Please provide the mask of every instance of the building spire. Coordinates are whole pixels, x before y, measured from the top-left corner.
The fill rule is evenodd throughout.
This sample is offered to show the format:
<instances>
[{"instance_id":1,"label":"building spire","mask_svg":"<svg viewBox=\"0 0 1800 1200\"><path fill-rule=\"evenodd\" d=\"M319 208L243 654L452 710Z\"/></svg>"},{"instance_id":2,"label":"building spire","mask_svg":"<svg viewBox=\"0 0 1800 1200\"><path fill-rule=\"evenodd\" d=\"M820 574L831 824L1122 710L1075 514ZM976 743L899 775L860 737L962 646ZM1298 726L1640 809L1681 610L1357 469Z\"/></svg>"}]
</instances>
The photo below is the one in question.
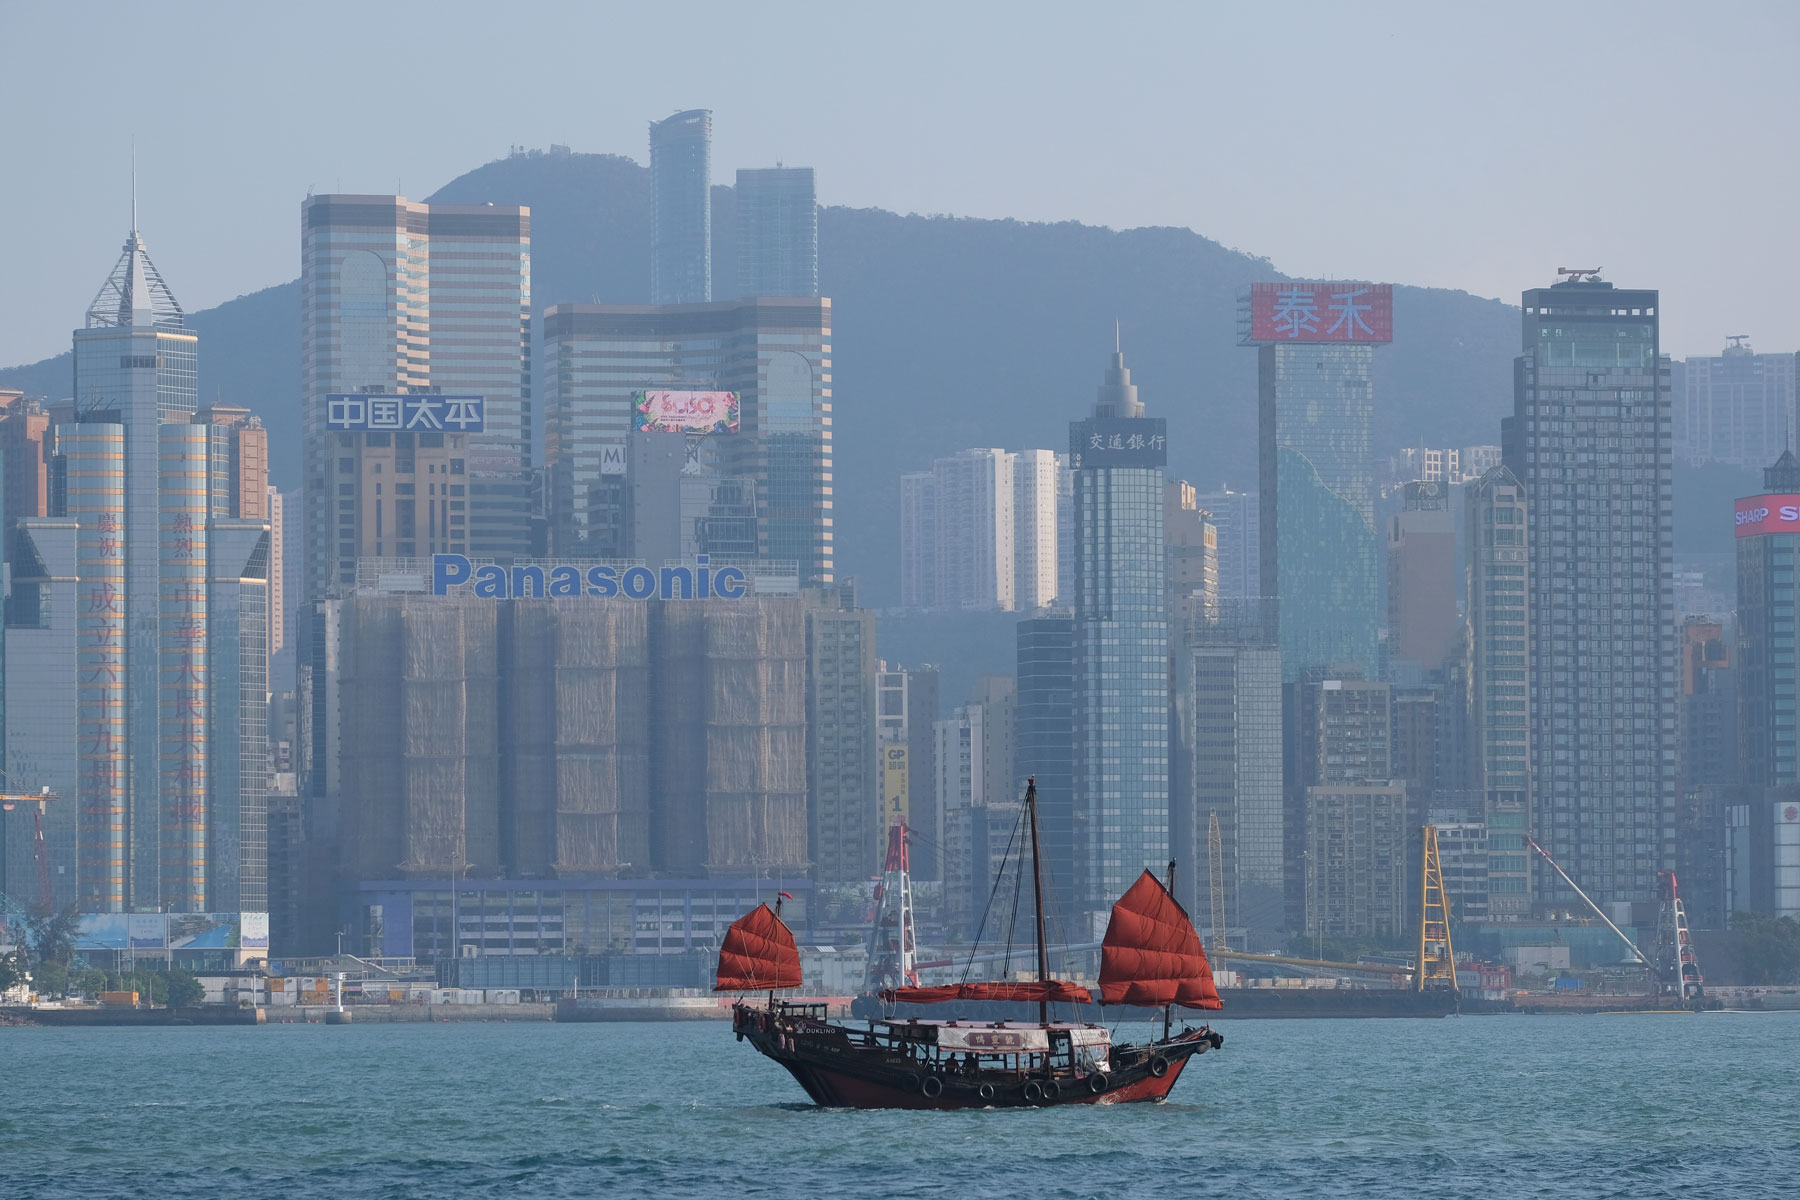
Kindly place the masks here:
<instances>
[{"instance_id":1,"label":"building spire","mask_svg":"<svg viewBox=\"0 0 1800 1200\"><path fill-rule=\"evenodd\" d=\"M1094 412L1096 418L1137 418L1144 416L1144 409L1137 396L1137 387L1131 383L1130 371L1125 366L1121 349L1119 323L1115 319L1115 347L1108 370L1099 389Z\"/></svg>"},{"instance_id":2,"label":"building spire","mask_svg":"<svg viewBox=\"0 0 1800 1200\"><path fill-rule=\"evenodd\" d=\"M130 190L131 224L121 256L87 312L86 327L149 326L172 329L185 328L185 313L169 290L149 257L138 227L134 138L131 154Z\"/></svg>"}]
</instances>

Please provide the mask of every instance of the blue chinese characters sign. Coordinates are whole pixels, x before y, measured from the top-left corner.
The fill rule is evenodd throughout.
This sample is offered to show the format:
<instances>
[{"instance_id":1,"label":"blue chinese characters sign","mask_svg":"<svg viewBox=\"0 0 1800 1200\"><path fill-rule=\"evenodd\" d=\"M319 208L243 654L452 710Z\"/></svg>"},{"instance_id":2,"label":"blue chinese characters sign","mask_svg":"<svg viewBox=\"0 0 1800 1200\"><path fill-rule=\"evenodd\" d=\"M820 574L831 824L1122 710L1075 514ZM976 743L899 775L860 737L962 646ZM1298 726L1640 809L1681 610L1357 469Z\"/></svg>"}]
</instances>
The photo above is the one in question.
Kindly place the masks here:
<instances>
[{"instance_id":1,"label":"blue chinese characters sign","mask_svg":"<svg viewBox=\"0 0 1800 1200\"><path fill-rule=\"evenodd\" d=\"M480 433L485 431L485 396L427 394L329 394L326 398L326 429L335 432L427 432Z\"/></svg>"}]
</instances>

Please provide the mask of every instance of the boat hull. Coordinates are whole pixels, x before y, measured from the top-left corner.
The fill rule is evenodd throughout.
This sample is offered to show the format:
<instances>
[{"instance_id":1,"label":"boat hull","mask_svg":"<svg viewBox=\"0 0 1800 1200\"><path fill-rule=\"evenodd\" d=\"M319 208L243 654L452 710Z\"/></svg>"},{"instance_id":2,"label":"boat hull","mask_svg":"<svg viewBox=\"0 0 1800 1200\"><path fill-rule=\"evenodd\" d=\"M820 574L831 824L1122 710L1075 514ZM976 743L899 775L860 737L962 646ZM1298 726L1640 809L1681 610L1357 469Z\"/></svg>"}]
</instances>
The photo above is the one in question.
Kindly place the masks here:
<instances>
[{"instance_id":1,"label":"boat hull","mask_svg":"<svg viewBox=\"0 0 1800 1200\"><path fill-rule=\"evenodd\" d=\"M815 1102L823 1106L868 1109L953 1110L976 1108L1039 1108L1073 1104L1110 1104L1164 1100L1192 1057L1215 1047L1223 1039L1209 1030L1185 1030L1174 1038L1140 1047L1118 1047L1111 1056L1108 1070L1079 1074L1069 1070L1048 1073L988 1070L971 1073L940 1068L886 1048L856 1044L861 1031L833 1023L789 1019L781 1013L739 1005L733 1012L736 1035L785 1068Z\"/></svg>"}]
</instances>

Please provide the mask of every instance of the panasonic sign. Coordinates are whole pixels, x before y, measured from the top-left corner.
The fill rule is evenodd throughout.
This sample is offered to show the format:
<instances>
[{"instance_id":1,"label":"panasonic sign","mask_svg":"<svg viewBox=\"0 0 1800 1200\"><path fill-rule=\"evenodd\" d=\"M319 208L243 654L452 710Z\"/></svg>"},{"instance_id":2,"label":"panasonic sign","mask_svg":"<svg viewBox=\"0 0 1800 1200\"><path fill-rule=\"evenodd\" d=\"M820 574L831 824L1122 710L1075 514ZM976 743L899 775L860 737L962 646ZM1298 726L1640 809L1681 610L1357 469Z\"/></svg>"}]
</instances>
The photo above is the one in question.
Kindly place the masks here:
<instances>
[{"instance_id":1,"label":"panasonic sign","mask_svg":"<svg viewBox=\"0 0 1800 1200\"><path fill-rule=\"evenodd\" d=\"M433 556L431 594L443 596L456 589L494 600L552 597L624 598L632 600L673 599L742 598L748 590L747 573L737 566L711 566L707 555L698 555L693 565L664 566L656 570L644 565L622 566L607 564L474 565L466 555L441 553Z\"/></svg>"}]
</instances>

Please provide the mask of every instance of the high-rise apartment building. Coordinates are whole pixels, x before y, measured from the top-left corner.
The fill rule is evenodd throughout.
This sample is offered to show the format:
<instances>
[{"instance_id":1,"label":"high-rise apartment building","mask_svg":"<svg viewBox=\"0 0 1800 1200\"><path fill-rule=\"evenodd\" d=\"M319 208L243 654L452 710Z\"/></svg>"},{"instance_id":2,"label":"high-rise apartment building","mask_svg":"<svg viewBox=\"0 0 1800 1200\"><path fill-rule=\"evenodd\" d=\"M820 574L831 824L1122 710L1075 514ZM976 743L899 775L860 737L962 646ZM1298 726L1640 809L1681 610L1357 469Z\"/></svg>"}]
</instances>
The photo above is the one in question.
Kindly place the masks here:
<instances>
[{"instance_id":1,"label":"high-rise apartment building","mask_svg":"<svg viewBox=\"0 0 1800 1200\"><path fill-rule=\"evenodd\" d=\"M1370 676L1376 674L1381 613L1380 540L1374 516L1375 484L1370 445L1373 399L1372 367L1375 344L1392 340L1391 288L1355 282L1255 284L1247 298L1246 344L1258 346L1260 587L1276 599L1284 676L1291 682L1332 664L1356 663Z\"/></svg>"},{"instance_id":2,"label":"high-rise apartment building","mask_svg":"<svg viewBox=\"0 0 1800 1200\"><path fill-rule=\"evenodd\" d=\"M14 554L14 603L9 606L8 641L31 642L45 711L61 713L65 680L74 679L72 737L47 728L30 752L43 776L75 776L77 901L88 912L266 909L267 669L268 556L266 434L242 409L213 424L196 411L197 339L133 229L119 261L74 335L74 420L55 427L55 521L25 521ZM8 738L39 736L28 722L12 722ZM69 581L75 586L73 610L56 607ZM65 555L72 525L74 556Z\"/></svg>"},{"instance_id":3,"label":"high-rise apartment building","mask_svg":"<svg viewBox=\"0 0 1800 1200\"><path fill-rule=\"evenodd\" d=\"M904 607L946 611L1035 609L1055 603L1060 585L1060 463L1050 450L968 449L934 460L929 470L902 474L900 511L901 599Z\"/></svg>"},{"instance_id":4,"label":"high-rise apartment building","mask_svg":"<svg viewBox=\"0 0 1800 1200\"><path fill-rule=\"evenodd\" d=\"M1167 447L1165 421L1147 416L1116 345L1090 418L1070 424L1070 458L1074 473L1073 792L1080 904L1088 913L1103 914L1144 868L1164 865L1170 844L1167 626L1164 580L1163 489Z\"/></svg>"},{"instance_id":5,"label":"high-rise apartment building","mask_svg":"<svg viewBox=\"0 0 1800 1200\"><path fill-rule=\"evenodd\" d=\"M4 474L3 484L4 524L9 529L20 519L45 516L48 512L49 492L48 450L50 419L49 411L39 402L25 399L21 392L0 388L0 469Z\"/></svg>"},{"instance_id":6,"label":"high-rise apartment building","mask_svg":"<svg viewBox=\"0 0 1800 1200\"><path fill-rule=\"evenodd\" d=\"M1523 293L1523 351L1515 368L1515 409L1505 435L1509 468L1524 490L1527 532L1534 826L1545 849L1600 903L1658 900L1657 872L1674 866L1674 822L1678 758L1672 573L1672 460L1667 377L1658 342L1658 293L1580 277ZM1537 873L1538 901L1561 909L1580 905L1554 873Z\"/></svg>"},{"instance_id":7,"label":"high-rise apartment building","mask_svg":"<svg viewBox=\"0 0 1800 1200\"><path fill-rule=\"evenodd\" d=\"M1532 825L1531 783L1532 683L1530 576L1532 566L1525 489L1506 467L1497 465L1467 487L1466 513L1467 581L1467 687L1470 787L1481 796L1481 814L1488 828L1488 913L1493 916L1522 916L1532 908L1531 859L1523 838Z\"/></svg>"},{"instance_id":8,"label":"high-rise apartment building","mask_svg":"<svg viewBox=\"0 0 1800 1200\"><path fill-rule=\"evenodd\" d=\"M652 197L652 303L658 305L702 304L711 302L711 218L710 145L712 118L710 110L686 110L650 125L650 162Z\"/></svg>"},{"instance_id":9,"label":"high-rise apartment building","mask_svg":"<svg viewBox=\"0 0 1800 1200\"><path fill-rule=\"evenodd\" d=\"M648 526L638 496L680 496L679 551L796 563L802 584L827 584L834 578L831 323L830 299L759 298L698 306L552 305L543 316L549 398L545 457L550 478L552 539L560 555L622 558L677 557L664 546L638 545L637 530ZM661 391L735 395L737 411L708 425L667 432L640 410L638 397ZM666 468L698 488L659 490L652 449L679 445L683 453Z\"/></svg>"},{"instance_id":10,"label":"high-rise apartment building","mask_svg":"<svg viewBox=\"0 0 1800 1200\"><path fill-rule=\"evenodd\" d=\"M1242 600L1261 597L1260 566L1259 498L1255 492L1239 492L1222 488L1216 491L1197 493L1195 497L1196 506L1208 513L1217 530L1219 595L1222 600Z\"/></svg>"},{"instance_id":11,"label":"high-rise apartment building","mask_svg":"<svg viewBox=\"0 0 1800 1200\"><path fill-rule=\"evenodd\" d=\"M1734 337L1720 355L1693 357L1672 366L1673 449L1675 457L1689 464L1719 463L1750 469L1761 468L1783 449L1794 449L1796 444L1796 356L1792 354L1756 354L1742 337Z\"/></svg>"},{"instance_id":12,"label":"high-rise apartment building","mask_svg":"<svg viewBox=\"0 0 1800 1200\"><path fill-rule=\"evenodd\" d=\"M1405 484L1401 511L1390 517L1387 543L1389 659L1415 663L1426 673L1441 671L1458 630L1455 526L1451 506L1451 485L1443 482L1419 481Z\"/></svg>"},{"instance_id":13,"label":"high-rise apartment building","mask_svg":"<svg viewBox=\"0 0 1800 1200\"><path fill-rule=\"evenodd\" d=\"M806 761L808 780L807 814L813 878L820 883L860 883L874 876L881 865L878 856L886 838L880 803L879 761L877 755L877 680L874 613L864 610L832 607L812 607L807 613Z\"/></svg>"},{"instance_id":14,"label":"high-rise apartment building","mask_svg":"<svg viewBox=\"0 0 1800 1200\"><path fill-rule=\"evenodd\" d=\"M1404 929L1410 806L1406 785L1394 778L1392 688L1386 683L1345 677L1300 685L1305 713L1299 769L1302 826L1304 830L1303 889L1304 929L1327 936L1395 936Z\"/></svg>"},{"instance_id":15,"label":"high-rise apartment building","mask_svg":"<svg viewBox=\"0 0 1800 1200\"><path fill-rule=\"evenodd\" d=\"M502 559L529 553L532 516L530 214L524 207L425 205L398 196L318 195L302 203L302 319L305 601L353 586L358 557L414 557L442 551ZM445 424L443 403L424 401L386 406L395 421L346 424L329 408L328 395L351 394L482 396L485 418L481 431Z\"/></svg>"},{"instance_id":16,"label":"high-rise apartment building","mask_svg":"<svg viewBox=\"0 0 1800 1200\"><path fill-rule=\"evenodd\" d=\"M1015 778L1018 690L1013 675L984 675L976 676L969 703L983 711L984 742L980 767L984 777L983 791L990 805L1020 800L1023 795L1022 783L1015 784Z\"/></svg>"},{"instance_id":17,"label":"high-rise apartment building","mask_svg":"<svg viewBox=\"0 0 1800 1200\"><path fill-rule=\"evenodd\" d=\"M1285 827L1282 744L1282 690L1279 650L1255 616L1260 606L1225 600L1218 620L1190 624L1183 643L1173 645L1175 742L1171 756L1172 855L1186 866L1178 874L1178 895L1192 913L1212 921L1210 830L1215 819L1220 832L1224 912L1216 915L1226 928L1261 940L1286 927L1284 908Z\"/></svg>"},{"instance_id":18,"label":"high-rise apartment building","mask_svg":"<svg viewBox=\"0 0 1800 1200\"><path fill-rule=\"evenodd\" d=\"M815 298L819 295L818 266L818 211L813 168L781 168L741 169L737 171L735 195L739 296L779 296Z\"/></svg>"},{"instance_id":19,"label":"high-rise apartment building","mask_svg":"<svg viewBox=\"0 0 1800 1200\"><path fill-rule=\"evenodd\" d=\"M1186 481L1169 482L1164 488L1164 512L1166 609L1172 630L1217 619L1219 599L1218 530L1209 513L1197 506L1195 487Z\"/></svg>"},{"instance_id":20,"label":"high-rise apartment building","mask_svg":"<svg viewBox=\"0 0 1800 1200\"><path fill-rule=\"evenodd\" d=\"M1054 452L1047 450L1024 450L1011 455L1014 487L1012 540L1014 552L1013 577L1014 609L1025 612L1049 607L1057 602L1059 564L1058 548L1059 484L1063 471Z\"/></svg>"},{"instance_id":21,"label":"high-rise apartment building","mask_svg":"<svg viewBox=\"0 0 1800 1200\"><path fill-rule=\"evenodd\" d=\"M934 462L934 485L937 507L935 566L939 609L1014 609L1014 501L1013 456L1001 449L967 450Z\"/></svg>"}]
</instances>

